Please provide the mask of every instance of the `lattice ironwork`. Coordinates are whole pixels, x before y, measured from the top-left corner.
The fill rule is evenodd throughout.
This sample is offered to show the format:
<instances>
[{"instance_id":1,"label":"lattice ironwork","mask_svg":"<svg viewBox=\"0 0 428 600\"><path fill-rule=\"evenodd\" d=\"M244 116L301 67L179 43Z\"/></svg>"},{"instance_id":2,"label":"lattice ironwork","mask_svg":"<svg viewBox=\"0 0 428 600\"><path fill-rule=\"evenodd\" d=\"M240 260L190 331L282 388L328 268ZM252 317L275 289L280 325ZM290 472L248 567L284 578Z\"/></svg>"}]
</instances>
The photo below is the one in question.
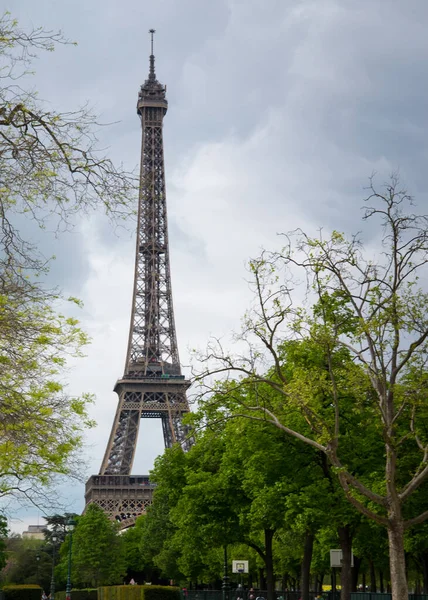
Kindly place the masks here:
<instances>
[{"instance_id":1,"label":"lattice ironwork","mask_svg":"<svg viewBox=\"0 0 428 600\"><path fill-rule=\"evenodd\" d=\"M143 130L142 139L140 178L140 191L134 285L134 299L125 368L125 374L131 377L157 376L164 374L181 375L176 335L172 298L168 240L163 141L163 118L167 111L166 90L156 79L154 67L154 56L150 55L150 74L140 91L136 110L140 116Z\"/></svg>"},{"instance_id":2,"label":"lattice ironwork","mask_svg":"<svg viewBox=\"0 0 428 600\"><path fill-rule=\"evenodd\" d=\"M88 481L86 485L86 506L93 502L100 506L110 519L119 523L122 529L134 524L137 517L145 513L147 508L151 503L154 486L150 482L147 476L92 476Z\"/></svg>"},{"instance_id":3,"label":"lattice ironwork","mask_svg":"<svg viewBox=\"0 0 428 600\"><path fill-rule=\"evenodd\" d=\"M169 255L163 141L163 119L167 111L166 88L156 80L153 50L153 31L149 75L139 92L137 110L142 126L142 139L137 236L132 310L124 374L115 387L119 401L110 437L99 476L129 475L132 468L141 418L161 418L165 447L169 447L178 442L186 450L190 444L182 423L182 416L189 411L186 393L189 384L181 373L173 309ZM118 515L123 515L123 523L133 519L132 515L145 507L137 487L133 496L128 485L125 493L122 487L118 498L96 495L94 486L86 496L87 503L95 501L111 516L118 520ZM112 491L118 490L112 482Z\"/></svg>"}]
</instances>

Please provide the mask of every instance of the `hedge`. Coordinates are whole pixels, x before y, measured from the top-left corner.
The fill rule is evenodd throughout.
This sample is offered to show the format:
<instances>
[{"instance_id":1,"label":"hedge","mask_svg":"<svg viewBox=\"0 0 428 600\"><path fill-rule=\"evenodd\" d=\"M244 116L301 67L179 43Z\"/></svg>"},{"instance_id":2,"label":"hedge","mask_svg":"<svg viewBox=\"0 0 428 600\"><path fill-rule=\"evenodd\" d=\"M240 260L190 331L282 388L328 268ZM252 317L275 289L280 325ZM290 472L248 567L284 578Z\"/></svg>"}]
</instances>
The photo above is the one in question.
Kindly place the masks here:
<instances>
[{"instance_id":1,"label":"hedge","mask_svg":"<svg viewBox=\"0 0 428 600\"><path fill-rule=\"evenodd\" d=\"M102 587L98 588L98 600L142 600L144 599L142 586L134 585L114 586Z\"/></svg>"},{"instance_id":2,"label":"hedge","mask_svg":"<svg viewBox=\"0 0 428 600\"><path fill-rule=\"evenodd\" d=\"M144 597L143 595L144 600L181 600L181 596L178 588L169 586L160 586L155 585L151 586L144 586Z\"/></svg>"},{"instance_id":3,"label":"hedge","mask_svg":"<svg viewBox=\"0 0 428 600\"><path fill-rule=\"evenodd\" d=\"M32 584L25 584L21 585L9 585L2 588L4 595L5 600L40 600L42 592L42 590L40 586Z\"/></svg>"},{"instance_id":4,"label":"hedge","mask_svg":"<svg viewBox=\"0 0 428 600\"><path fill-rule=\"evenodd\" d=\"M121 586L111 586L98 588L98 600L180 600L179 588L168 586L144 585L141 586L137 585L123 585Z\"/></svg>"},{"instance_id":5,"label":"hedge","mask_svg":"<svg viewBox=\"0 0 428 600\"><path fill-rule=\"evenodd\" d=\"M98 594L97 589L91 588L86 589L72 589L71 592L72 596L72 600L98 600ZM65 600L66 596L66 591L61 591L59 592L55 592L55 600Z\"/></svg>"}]
</instances>

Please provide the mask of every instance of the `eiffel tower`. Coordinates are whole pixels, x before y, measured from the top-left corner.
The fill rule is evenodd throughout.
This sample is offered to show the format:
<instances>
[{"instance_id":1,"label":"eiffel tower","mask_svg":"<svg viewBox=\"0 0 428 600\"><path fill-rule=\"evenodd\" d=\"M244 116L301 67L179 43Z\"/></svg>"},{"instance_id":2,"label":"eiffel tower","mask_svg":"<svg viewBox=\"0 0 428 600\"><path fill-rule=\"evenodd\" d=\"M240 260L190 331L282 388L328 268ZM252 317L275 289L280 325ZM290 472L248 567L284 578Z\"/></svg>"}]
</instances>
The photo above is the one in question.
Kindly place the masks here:
<instances>
[{"instance_id":1,"label":"eiffel tower","mask_svg":"<svg viewBox=\"0 0 428 600\"><path fill-rule=\"evenodd\" d=\"M161 418L165 448L178 443L187 451L189 444L181 417L190 410L185 393L190 384L181 373L173 310L168 241L163 140L163 119L167 111L166 88L156 79L153 46L154 30L150 30L151 48L149 75L138 95L137 110L142 126L142 143L135 268L132 309L124 375L116 383L114 390L119 396L118 405L107 447L99 474L91 476L87 482L85 495L86 505L93 502L99 505L111 519L119 522L121 528L130 527L151 502L153 487L147 475L131 475L141 418Z\"/></svg>"}]
</instances>

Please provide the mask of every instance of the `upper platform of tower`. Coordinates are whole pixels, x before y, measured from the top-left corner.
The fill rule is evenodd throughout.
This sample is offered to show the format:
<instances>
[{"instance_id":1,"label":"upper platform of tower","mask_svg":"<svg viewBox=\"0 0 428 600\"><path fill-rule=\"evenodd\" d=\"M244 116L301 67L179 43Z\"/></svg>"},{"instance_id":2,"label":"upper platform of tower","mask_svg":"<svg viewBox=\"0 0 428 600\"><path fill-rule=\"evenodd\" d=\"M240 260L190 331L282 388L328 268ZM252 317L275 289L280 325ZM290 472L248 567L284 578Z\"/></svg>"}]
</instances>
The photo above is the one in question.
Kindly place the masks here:
<instances>
[{"instance_id":1,"label":"upper platform of tower","mask_svg":"<svg viewBox=\"0 0 428 600\"><path fill-rule=\"evenodd\" d=\"M165 115L168 105L166 98L166 86L164 86L156 79L155 68L155 58L153 52L153 35L156 31L152 29L148 32L151 34L151 52L150 59L149 76L141 87L138 96L137 109L137 113L141 115L144 107L160 107L164 109L164 113Z\"/></svg>"}]
</instances>

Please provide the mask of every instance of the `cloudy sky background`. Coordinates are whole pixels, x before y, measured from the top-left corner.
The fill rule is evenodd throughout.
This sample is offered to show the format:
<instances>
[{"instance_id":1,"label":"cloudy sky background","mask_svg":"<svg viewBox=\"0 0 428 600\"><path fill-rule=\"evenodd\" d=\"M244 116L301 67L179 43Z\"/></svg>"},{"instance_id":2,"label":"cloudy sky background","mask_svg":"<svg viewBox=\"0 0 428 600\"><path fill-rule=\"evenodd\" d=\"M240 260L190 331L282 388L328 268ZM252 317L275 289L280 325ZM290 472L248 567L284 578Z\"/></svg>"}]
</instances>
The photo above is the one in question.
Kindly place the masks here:
<instances>
[{"instance_id":1,"label":"cloudy sky background","mask_svg":"<svg viewBox=\"0 0 428 600\"><path fill-rule=\"evenodd\" d=\"M155 27L156 74L168 87L169 109L164 122L164 133L173 293L182 364L189 364L189 348L203 347L210 335L225 336L239 327L239 320L250 300L245 262L258 254L261 247L276 248L281 244L276 234L298 227L314 232L320 227L351 232L360 230L361 206L369 176L376 170L379 186L395 168L422 210L427 208L427 180L428 5L426 0L133 0L16 0L0 3L10 11L25 29L42 25L79 42L77 47L60 47L53 53L40 55L32 83L53 108L66 112L89 102L103 123L114 123L99 132L108 155L132 168L139 162L141 130L135 108L138 90L148 74L149 28ZM112 389L123 370L130 315L134 253L134 225L116 231L101 215L94 215L58 240L48 233L35 236L45 254L58 256L50 274L66 293L82 298L85 306L79 317L94 342L69 376L71 393L92 392L98 397L92 413L99 426L87 435L87 475L97 473L105 450L118 400ZM163 447L160 423L143 420L133 473L147 473ZM72 484L72 491L60 488L57 493L70 509L80 513L84 505L84 485ZM35 509L17 515L10 527L19 532L40 517ZM369 230L369 237L375 238L378 232Z\"/></svg>"}]
</instances>

